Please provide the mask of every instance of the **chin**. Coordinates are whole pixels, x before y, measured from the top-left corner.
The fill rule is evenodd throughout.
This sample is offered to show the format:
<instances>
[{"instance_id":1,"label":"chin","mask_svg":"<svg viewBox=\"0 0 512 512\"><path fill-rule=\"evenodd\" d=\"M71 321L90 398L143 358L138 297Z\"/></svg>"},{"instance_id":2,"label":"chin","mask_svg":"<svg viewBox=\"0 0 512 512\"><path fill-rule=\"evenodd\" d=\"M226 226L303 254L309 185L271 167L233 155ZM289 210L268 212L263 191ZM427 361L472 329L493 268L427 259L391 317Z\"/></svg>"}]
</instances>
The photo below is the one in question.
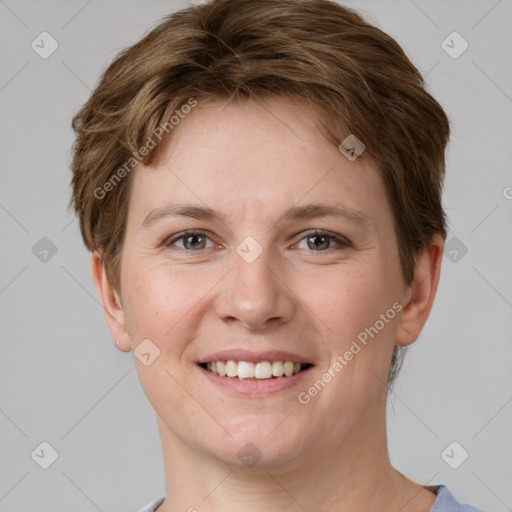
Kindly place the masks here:
<instances>
[{"instance_id":1,"label":"chin","mask_svg":"<svg viewBox=\"0 0 512 512\"><path fill-rule=\"evenodd\" d=\"M265 417L251 415L238 417L236 422L223 425L231 433L232 437L223 431L221 437L212 445L212 437L205 433L206 443L204 447L212 456L225 464L243 469L262 471L279 468L283 470L298 465L298 458L305 448L304 444L307 438L304 424L301 429L296 423L292 429L291 426L293 415L282 414Z\"/></svg>"}]
</instances>

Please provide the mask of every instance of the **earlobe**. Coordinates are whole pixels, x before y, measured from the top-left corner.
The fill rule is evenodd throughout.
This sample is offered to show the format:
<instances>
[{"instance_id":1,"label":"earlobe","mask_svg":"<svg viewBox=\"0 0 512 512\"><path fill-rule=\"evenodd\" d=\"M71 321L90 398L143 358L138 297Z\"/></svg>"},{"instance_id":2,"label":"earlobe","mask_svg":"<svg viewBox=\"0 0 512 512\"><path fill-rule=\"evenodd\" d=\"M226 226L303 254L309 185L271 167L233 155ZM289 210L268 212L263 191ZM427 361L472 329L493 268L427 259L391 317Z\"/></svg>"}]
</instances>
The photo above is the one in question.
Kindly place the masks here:
<instances>
[{"instance_id":1,"label":"earlobe","mask_svg":"<svg viewBox=\"0 0 512 512\"><path fill-rule=\"evenodd\" d=\"M98 251L91 252L91 267L93 279L96 289L102 305L106 321L110 331L116 347L120 350L125 352L131 350L129 335L126 329L125 322L125 315L121 300L117 292L109 281L104 267L102 259Z\"/></svg>"},{"instance_id":2,"label":"earlobe","mask_svg":"<svg viewBox=\"0 0 512 512\"><path fill-rule=\"evenodd\" d=\"M423 250L416 260L414 279L406 294L404 307L397 326L396 337L396 344L404 346L412 344L418 337L430 313L437 289L440 277L440 272L443 253L444 241L440 235L435 235L429 246Z\"/></svg>"}]
</instances>

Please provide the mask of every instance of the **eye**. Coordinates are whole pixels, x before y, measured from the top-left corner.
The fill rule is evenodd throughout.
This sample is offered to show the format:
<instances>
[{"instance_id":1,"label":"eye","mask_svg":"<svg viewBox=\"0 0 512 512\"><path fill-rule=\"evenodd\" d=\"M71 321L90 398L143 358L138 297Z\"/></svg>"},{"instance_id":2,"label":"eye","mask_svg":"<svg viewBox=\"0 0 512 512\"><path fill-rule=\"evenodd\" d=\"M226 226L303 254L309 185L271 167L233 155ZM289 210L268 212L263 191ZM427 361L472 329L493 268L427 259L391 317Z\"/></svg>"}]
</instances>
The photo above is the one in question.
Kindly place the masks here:
<instances>
[{"instance_id":1,"label":"eye","mask_svg":"<svg viewBox=\"0 0 512 512\"><path fill-rule=\"evenodd\" d=\"M341 236L333 234L323 230L311 230L296 246L303 249L299 246L302 241L306 239L307 248L317 252L324 252L329 249L332 249L333 241L335 244L334 249L340 250L347 248L352 247L351 243L345 238ZM181 248L188 251L195 251L210 248L214 246L209 237L202 231L188 231L166 239L163 244L166 247L175 246L179 247L178 243L182 244ZM207 241L210 241L210 246L207 246Z\"/></svg>"},{"instance_id":2,"label":"eye","mask_svg":"<svg viewBox=\"0 0 512 512\"><path fill-rule=\"evenodd\" d=\"M332 242L336 242L338 251L344 248L352 247L351 243L346 239L338 235L332 234L323 230L316 230L308 233L299 243L306 239L307 248L311 249L316 252L323 252L328 249L332 248Z\"/></svg>"},{"instance_id":3,"label":"eye","mask_svg":"<svg viewBox=\"0 0 512 512\"><path fill-rule=\"evenodd\" d=\"M171 238L166 240L163 245L167 247L174 245L179 241L183 241L183 245L181 248L192 251L198 250L206 248L211 248L213 245L209 247L205 247L206 241L210 239L203 232L197 231L188 231Z\"/></svg>"}]
</instances>

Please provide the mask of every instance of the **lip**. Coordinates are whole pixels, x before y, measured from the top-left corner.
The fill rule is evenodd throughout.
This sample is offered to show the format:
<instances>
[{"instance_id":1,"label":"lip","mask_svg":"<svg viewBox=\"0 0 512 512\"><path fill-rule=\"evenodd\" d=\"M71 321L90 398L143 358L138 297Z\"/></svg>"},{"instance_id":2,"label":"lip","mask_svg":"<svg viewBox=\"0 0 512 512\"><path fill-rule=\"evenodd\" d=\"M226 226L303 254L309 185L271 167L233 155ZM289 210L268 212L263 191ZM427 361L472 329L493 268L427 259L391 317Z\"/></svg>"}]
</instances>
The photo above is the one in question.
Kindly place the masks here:
<instances>
[{"instance_id":1,"label":"lip","mask_svg":"<svg viewBox=\"0 0 512 512\"><path fill-rule=\"evenodd\" d=\"M233 349L220 351L212 353L197 361L197 364L203 364L208 362L225 361L231 360L238 361L243 361L256 363L264 361L274 362L275 361L291 361L295 363L308 364L313 365L313 362L297 354L291 352L275 350L263 351L258 352L240 348L238 349Z\"/></svg>"},{"instance_id":2,"label":"lip","mask_svg":"<svg viewBox=\"0 0 512 512\"><path fill-rule=\"evenodd\" d=\"M297 374L287 377L284 376L270 379L254 380L247 380L235 378L223 377L197 365L198 370L213 384L224 390L239 396L262 397L276 394L296 386L301 380L305 378L314 367L313 365ZM243 361L248 359L239 359ZM216 360L223 360L222 358Z\"/></svg>"}]
</instances>

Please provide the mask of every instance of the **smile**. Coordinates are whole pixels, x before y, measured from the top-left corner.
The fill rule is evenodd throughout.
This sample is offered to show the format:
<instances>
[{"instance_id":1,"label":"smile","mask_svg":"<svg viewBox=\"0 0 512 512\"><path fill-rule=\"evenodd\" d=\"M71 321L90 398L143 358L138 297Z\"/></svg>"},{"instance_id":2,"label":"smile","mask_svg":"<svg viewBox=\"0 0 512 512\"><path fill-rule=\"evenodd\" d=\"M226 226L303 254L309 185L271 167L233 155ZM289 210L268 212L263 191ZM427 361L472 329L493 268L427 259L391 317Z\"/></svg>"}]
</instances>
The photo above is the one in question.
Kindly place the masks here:
<instances>
[{"instance_id":1,"label":"smile","mask_svg":"<svg viewBox=\"0 0 512 512\"><path fill-rule=\"evenodd\" d=\"M290 377L299 373L309 368L312 365L308 363L305 364L291 361L262 361L255 363L241 360L241 361L230 360L224 361L220 360L200 364L201 367L219 376L242 380L266 380L284 377Z\"/></svg>"}]
</instances>

